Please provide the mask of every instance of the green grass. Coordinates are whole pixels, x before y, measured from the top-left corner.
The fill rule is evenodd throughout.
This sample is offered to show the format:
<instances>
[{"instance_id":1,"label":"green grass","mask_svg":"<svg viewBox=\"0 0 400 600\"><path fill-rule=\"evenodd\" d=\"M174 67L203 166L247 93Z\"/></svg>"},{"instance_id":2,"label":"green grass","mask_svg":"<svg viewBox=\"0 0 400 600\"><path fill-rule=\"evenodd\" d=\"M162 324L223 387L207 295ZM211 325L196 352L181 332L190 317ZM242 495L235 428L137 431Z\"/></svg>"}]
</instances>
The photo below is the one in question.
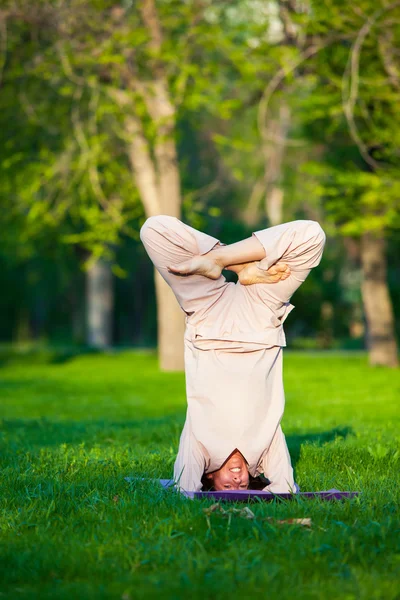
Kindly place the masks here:
<instances>
[{"instance_id":1,"label":"green grass","mask_svg":"<svg viewBox=\"0 0 400 600\"><path fill-rule=\"evenodd\" d=\"M215 513L208 522L203 509L211 503L189 500L144 480L130 485L123 477L170 477L185 411L184 373L159 373L155 354L128 352L71 356L49 352L25 357L4 354L0 357L1 397L0 445L1 455L1 573L0 598L71 599L211 598L250 597L256 592L260 597L314 599L400 599L399 491L400 441L399 421L400 371L369 368L364 355L286 353L285 360L286 411L283 426L295 465L296 479L303 491L333 488L361 490L361 498L343 502L299 501L250 505L257 518L251 521L235 514L229 520ZM264 518L312 517L312 528L278 524Z\"/></svg>"}]
</instances>

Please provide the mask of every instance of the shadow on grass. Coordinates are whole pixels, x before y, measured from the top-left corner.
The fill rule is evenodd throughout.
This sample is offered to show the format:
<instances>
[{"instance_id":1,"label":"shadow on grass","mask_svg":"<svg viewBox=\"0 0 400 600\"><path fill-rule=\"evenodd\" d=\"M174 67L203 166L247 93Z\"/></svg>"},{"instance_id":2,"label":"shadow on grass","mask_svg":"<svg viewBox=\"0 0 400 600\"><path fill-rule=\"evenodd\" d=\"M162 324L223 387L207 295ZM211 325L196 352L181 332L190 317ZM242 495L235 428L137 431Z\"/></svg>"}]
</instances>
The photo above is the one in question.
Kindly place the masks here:
<instances>
[{"instance_id":1,"label":"shadow on grass","mask_svg":"<svg viewBox=\"0 0 400 600\"><path fill-rule=\"evenodd\" d=\"M34 365L57 364L63 364L74 358L82 356L101 354L100 350L86 346L80 347L45 348L31 347L33 348L15 347L6 347L0 348L0 367L5 366L10 364L15 365Z\"/></svg>"},{"instance_id":2,"label":"shadow on grass","mask_svg":"<svg viewBox=\"0 0 400 600\"><path fill-rule=\"evenodd\" d=\"M178 435L182 426L179 413L157 418L145 418L136 420L110 421L106 419L78 421L54 421L46 418L32 419L3 419L0 423L0 437L7 440L6 446L13 451L13 446L28 448L54 447L64 444L70 444L77 445L83 443L90 445L95 444L131 443L144 445L148 444L150 451L157 443L162 444Z\"/></svg>"},{"instance_id":3,"label":"shadow on grass","mask_svg":"<svg viewBox=\"0 0 400 600\"><path fill-rule=\"evenodd\" d=\"M106 419L72 421L68 420L55 421L44 417L36 419L3 419L0 424L0 434L6 438L10 444L31 448L58 446L62 444L105 444L127 442L134 444L139 443L144 446L149 445L149 450L157 444L165 444L166 439L178 438L182 428L183 424L181 411L161 417L151 417L132 420L110 421ZM288 446L293 466L295 467L300 458L301 448L304 444L311 444L319 446L333 441L339 437L344 439L353 434L353 428L344 426L321 432L286 436Z\"/></svg>"},{"instance_id":4,"label":"shadow on grass","mask_svg":"<svg viewBox=\"0 0 400 600\"><path fill-rule=\"evenodd\" d=\"M354 433L353 428L348 426L344 426L340 427L336 427L328 431L307 434L291 435L286 435L286 440L291 457L293 466L295 466L299 460L302 445L310 443L314 445L321 446L326 443L334 441L338 437L345 439Z\"/></svg>"},{"instance_id":5,"label":"shadow on grass","mask_svg":"<svg viewBox=\"0 0 400 600\"><path fill-rule=\"evenodd\" d=\"M116 346L104 349L99 349L89 346L67 347L16 347L10 346L0 347L0 368L9 365L62 365L76 358L87 356L117 355L127 351L149 356L153 357L157 357L157 349L152 346L132 346Z\"/></svg>"}]
</instances>

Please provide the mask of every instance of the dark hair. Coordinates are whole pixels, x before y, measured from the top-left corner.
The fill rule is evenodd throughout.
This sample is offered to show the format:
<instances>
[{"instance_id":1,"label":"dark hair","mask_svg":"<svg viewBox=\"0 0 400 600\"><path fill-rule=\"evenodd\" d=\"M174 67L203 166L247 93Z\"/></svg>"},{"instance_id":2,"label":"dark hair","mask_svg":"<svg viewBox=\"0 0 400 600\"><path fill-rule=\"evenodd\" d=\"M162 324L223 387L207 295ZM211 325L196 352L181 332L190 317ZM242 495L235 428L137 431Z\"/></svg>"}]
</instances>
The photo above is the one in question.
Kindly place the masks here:
<instances>
[{"instance_id":1,"label":"dark hair","mask_svg":"<svg viewBox=\"0 0 400 600\"><path fill-rule=\"evenodd\" d=\"M256 477L253 477L249 472L249 484L247 489L254 490L262 490L271 483L269 479L260 474ZM201 479L202 487L201 491L206 492L211 491L215 491L213 484L213 480L207 477L205 473L204 473Z\"/></svg>"}]
</instances>

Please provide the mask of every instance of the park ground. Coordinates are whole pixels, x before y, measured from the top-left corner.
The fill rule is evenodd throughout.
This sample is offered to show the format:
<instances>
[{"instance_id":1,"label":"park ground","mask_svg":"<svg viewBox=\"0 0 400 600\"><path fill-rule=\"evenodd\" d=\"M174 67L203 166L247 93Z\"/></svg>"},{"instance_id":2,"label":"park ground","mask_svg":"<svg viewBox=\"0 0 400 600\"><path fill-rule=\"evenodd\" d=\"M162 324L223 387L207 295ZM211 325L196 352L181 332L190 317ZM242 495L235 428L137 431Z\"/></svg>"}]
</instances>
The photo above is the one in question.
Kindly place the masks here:
<instances>
[{"instance_id":1,"label":"park ground","mask_svg":"<svg viewBox=\"0 0 400 600\"><path fill-rule=\"evenodd\" d=\"M27 599L187 599L253 597L348 600L400 599L400 550L399 503L400 432L399 427L400 371L369 367L364 354L335 354L285 353L286 411L283 424L301 491L335 489L361 491L360 498L342 502L300 501L248 504L255 518L249 519L240 512L205 514L210 501L190 500L141 478L170 477L185 412L184 373L160 373L155 353L123 351L113 353L72 355L44 350L25 354L4 352L0 356L1 399L0 430L1 488L0 492L1 562L0 598ZM311 518L311 527L278 522L290 518ZM126 476L139 477L135 484L126 482Z\"/></svg>"}]
</instances>

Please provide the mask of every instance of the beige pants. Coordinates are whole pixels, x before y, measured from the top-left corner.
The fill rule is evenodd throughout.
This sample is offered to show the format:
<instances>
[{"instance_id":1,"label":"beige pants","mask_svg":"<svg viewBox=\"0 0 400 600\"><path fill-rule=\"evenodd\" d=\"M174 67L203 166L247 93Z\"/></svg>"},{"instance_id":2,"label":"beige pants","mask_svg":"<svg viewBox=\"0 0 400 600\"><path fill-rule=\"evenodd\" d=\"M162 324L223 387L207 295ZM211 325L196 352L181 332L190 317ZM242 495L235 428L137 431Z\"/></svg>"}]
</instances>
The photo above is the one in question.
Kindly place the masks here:
<instances>
[{"instance_id":1,"label":"beige pants","mask_svg":"<svg viewBox=\"0 0 400 600\"><path fill-rule=\"evenodd\" d=\"M236 286L222 275L215 281L200 275L181 276L169 272L167 266L181 263L197 254L206 254L217 244L227 245L218 239L194 228L173 217L166 215L159 215L147 219L140 231L140 237L153 264L173 291L182 309L189 315L195 313L200 317L206 315L209 308L225 295L228 287ZM271 244L267 256L260 261L260 267L266 269L279 260L283 260L290 265L292 274L287 280L274 284L256 284L249 286L241 286L239 281L236 285L248 299L249 303L260 299L271 308L279 311L288 301L308 275L311 269L319 264L325 240L325 236L317 222L311 221L294 221L253 233L265 247L267 242ZM297 238L292 234L295 230ZM306 233L307 225L310 232Z\"/></svg>"}]
</instances>

